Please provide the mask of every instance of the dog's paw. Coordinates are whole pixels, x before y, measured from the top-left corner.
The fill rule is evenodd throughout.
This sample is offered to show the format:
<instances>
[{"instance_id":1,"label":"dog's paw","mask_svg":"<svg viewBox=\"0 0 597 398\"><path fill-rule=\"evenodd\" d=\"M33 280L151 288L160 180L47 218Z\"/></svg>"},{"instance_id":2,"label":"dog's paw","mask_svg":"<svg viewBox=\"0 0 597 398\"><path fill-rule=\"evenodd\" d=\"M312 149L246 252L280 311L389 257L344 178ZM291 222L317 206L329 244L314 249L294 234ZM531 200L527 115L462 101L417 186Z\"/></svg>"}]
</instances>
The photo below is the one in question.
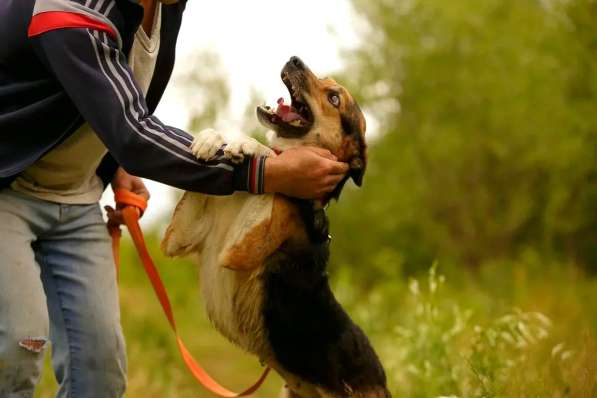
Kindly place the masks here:
<instances>
[{"instance_id":1,"label":"dog's paw","mask_svg":"<svg viewBox=\"0 0 597 398\"><path fill-rule=\"evenodd\" d=\"M245 136L240 136L228 143L224 149L224 156L235 163L241 163L244 159L245 156L263 155L269 155L270 150L253 138Z\"/></svg>"},{"instance_id":2,"label":"dog's paw","mask_svg":"<svg viewBox=\"0 0 597 398\"><path fill-rule=\"evenodd\" d=\"M242 163L245 155L250 155L250 153L246 153L242 151L243 142L240 138L234 141L229 143L223 148L224 156L229 159L234 163Z\"/></svg>"},{"instance_id":3,"label":"dog's paw","mask_svg":"<svg viewBox=\"0 0 597 398\"><path fill-rule=\"evenodd\" d=\"M219 149L223 149L223 158L228 159L234 163L242 163L246 156L271 156L275 154L270 148L260 143L256 140L250 137L242 135L224 137L224 135L212 129L206 129L197 134L190 148L193 154L198 158L206 161L214 158Z\"/></svg>"},{"instance_id":4,"label":"dog's paw","mask_svg":"<svg viewBox=\"0 0 597 398\"><path fill-rule=\"evenodd\" d=\"M210 128L211 129L206 129L197 134L190 148L192 153L199 159L206 161L213 158L219 149L221 149L225 142L222 134Z\"/></svg>"}]
</instances>

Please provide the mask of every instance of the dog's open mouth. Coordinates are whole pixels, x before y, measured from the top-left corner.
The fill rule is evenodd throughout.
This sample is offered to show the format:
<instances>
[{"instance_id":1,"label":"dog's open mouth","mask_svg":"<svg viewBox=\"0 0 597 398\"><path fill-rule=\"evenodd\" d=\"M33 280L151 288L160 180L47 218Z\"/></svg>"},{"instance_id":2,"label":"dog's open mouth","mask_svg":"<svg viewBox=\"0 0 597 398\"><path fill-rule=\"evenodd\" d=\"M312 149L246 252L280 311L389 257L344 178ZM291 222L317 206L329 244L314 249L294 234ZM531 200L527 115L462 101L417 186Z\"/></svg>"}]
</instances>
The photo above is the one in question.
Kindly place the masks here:
<instances>
[{"instance_id":1,"label":"dog's open mouth","mask_svg":"<svg viewBox=\"0 0 597 398\"><path fill-rule=\"evenodd\" d=\"M295 71L288 71L286 67L282 72L282 80L289 92L291 99L291 105L285 104L283 98L278 99L276 109L267 105L262 105L257 108L257 116L261 123L273 130L280 136L289 138L300 137L307 133L311 129L314 120L312 112L307 102L302 95L302 80L299 72Z\"/></svg>"}]
</instances>

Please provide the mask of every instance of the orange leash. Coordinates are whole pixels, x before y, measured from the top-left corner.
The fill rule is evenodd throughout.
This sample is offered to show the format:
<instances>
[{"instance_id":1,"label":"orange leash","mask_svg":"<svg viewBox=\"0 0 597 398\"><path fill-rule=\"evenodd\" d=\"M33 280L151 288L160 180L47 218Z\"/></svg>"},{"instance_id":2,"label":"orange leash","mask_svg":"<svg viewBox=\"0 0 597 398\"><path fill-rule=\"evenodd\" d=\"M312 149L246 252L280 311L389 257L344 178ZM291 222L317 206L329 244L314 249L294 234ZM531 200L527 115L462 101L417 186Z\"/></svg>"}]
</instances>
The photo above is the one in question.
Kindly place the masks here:
<instances>
[{"instance_id":1,"label":"orange leash","mask_svg":"<svg viewBox=\"0 0 597 398\"><path fill-rule=\"evenodd\" d=\"M122 209L123 218L132 238L146 273L153 287L155 293L167 318L171 328L175 335L179 351L187 367L198 382L211 392L221 397L230 398L247 396L255 392L265 380L271 368L266 368L256 383L241 393L235 393L223 387L212 378L208 374L197 362L190 353L179 336L168 295L163 283L148 251L138 221L148 205L144 198L127 190L115 190L115 203L126 206ZM118 275L120 267L119 245L121 234L119 227L110 228L114 258Z\"/></svg>"}]
</instances>

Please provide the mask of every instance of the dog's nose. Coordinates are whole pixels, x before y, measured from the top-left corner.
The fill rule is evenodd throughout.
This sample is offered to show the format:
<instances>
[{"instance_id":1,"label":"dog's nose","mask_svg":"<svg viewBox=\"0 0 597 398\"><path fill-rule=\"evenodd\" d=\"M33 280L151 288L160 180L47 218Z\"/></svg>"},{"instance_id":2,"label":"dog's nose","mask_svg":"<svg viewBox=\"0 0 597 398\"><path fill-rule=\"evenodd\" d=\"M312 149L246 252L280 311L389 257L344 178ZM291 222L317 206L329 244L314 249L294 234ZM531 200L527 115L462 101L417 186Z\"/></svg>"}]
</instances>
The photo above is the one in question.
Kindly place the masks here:
<instances>
[{"instance_id":1,"label":"dog's nose","mask_svg":"<svg viewBox=\"0 0 597 398\"><path fill-rule=\"evenodd\" d=\"M298 57L296 56L292 56L294 57L291 57L289 62L294 66L299 69L304 69L304 64L302 60Z\"/></svg>"}]
</instances>

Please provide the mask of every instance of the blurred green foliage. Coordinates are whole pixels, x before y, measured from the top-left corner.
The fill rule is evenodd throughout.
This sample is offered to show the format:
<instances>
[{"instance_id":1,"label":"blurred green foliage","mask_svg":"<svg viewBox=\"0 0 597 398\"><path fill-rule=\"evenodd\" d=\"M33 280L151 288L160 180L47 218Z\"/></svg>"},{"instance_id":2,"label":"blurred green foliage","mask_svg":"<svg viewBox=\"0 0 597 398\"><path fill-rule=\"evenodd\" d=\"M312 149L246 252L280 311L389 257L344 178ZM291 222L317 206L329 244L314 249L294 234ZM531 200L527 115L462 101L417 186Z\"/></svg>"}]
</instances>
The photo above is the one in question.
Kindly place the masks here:
<instances>
[{"instance_id":1,"label":"blurred green foliage","mask_svg":"<svg viewBox=\"0 0 597 398\"><path fill-rule=\"evenodd\" d=\"M593 0L448 0L353 0L356 10L368 21L362 47L348 55L349 68L340 81L349 86L366 110L379 121L379 135L371 138L370 159L364 190L347 192L332 210L333 231L352 231L338 234L335 243L336 263L361 271L369 282L405 271L425 269L435 259L474 266L499 258L515 258L529 246L549 257L554 256L597 270L597 3Z\"/></svg>"},{"instance_id":2,"label":"blurred green foliage","mask_svg":"<svg viewBox=\"0 0 597 398\"><path fill-rule=\"evenodd\" d=\"M218 54L210 50L204 50L198 52L185 61L191 68L180 78L184 84L182 92L192 112L189 123L189 131L197 133L206 128L214 127L216 122L222 115L222 110L228 106L230 98L230 90L228 82L225 76L222 72L222 63Z\"/></svg>"},{"instance_id":3,"label":"blurred green foliage","mask_svg":"<svg viewBox=\"0 0 597 398\"><path fill-rule=\"evenodd\" d=\"M335 291L342 302L347 305L356 322L364 328L384 363L390 389L395 397L427 398L454 397L470 398L517 397L589 398L597 396L597 348L594 337L597 324L597 282L578 273L576 267L564 267L560 264L544 262L534 255L525 255L521 261L482 265L475 277L461 270L448 268L445 276L442 267L433 266L430 271L408 280L390 279L379 282L365 294L354 295L354 287L358 282L349 271L337 271Z\"/></svg>"}]
</instances>

